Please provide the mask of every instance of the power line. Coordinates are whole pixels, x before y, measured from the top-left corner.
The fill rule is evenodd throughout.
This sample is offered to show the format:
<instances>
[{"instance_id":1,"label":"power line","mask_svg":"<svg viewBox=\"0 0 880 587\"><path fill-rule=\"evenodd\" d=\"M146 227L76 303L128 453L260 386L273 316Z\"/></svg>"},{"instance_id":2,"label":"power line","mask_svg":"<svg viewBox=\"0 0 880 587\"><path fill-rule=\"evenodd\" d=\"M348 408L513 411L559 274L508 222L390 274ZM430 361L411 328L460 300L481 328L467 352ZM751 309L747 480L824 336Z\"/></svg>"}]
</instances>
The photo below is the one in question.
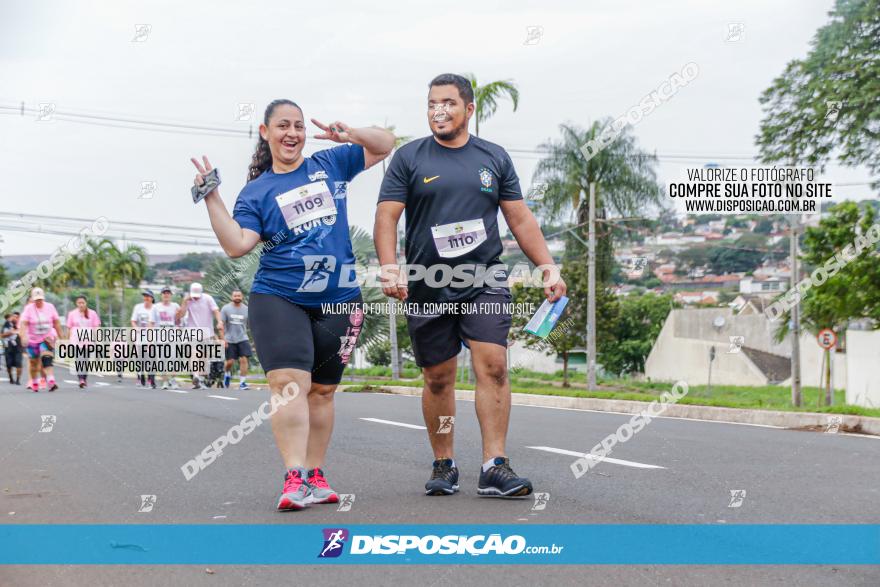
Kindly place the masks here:
<instances>
[{"instance_id":1,"label":"power line","mask_svg":"<svg viewBox=\"0 0 880 587\"><path fill-rule=\"evenodd\" d=\"M108 224L115 225L138 226L164 230L169 229L175 230L176 229L188 231L202 231L212 236L214 235L213 229L207 228L192 227L177 225L160 225L145 223L126 221L108 220ZM22 219L31 218L62 221L67 222L87 223L90 224L94 222L96 218L86 218L55 216L8 212L0 212L0 217L17 217Z\"/></svg>"},{"instance_id":2,"label":"power line","mask_svg":"<svg viewBox=\"0 0 880 587\"><path fill-rule=\"evenodd\" d=\"M182 245L219 248L218 242L213 241L200 242L197 236L191 240L180 240L173 238L162 238L150 235L144 236L124 232L117 236L105 234L101 235L101 238L106 238L110 240L123 240L141 242L147 242L167 244L178 244ZM46 234L56 236L80 236L80 230L49 229L40 227L34 228L0 224L0 229L17 232L36 234Z\"/></svg>"},{"instance_id":3,"label":"power line","mask_svg":"<svg viewBox=\"0 0 880 587\"><path fill-rule=\"evenodd\" d=\"M160 121L141 118L126 115L88 114L69 111L53 111L52 116L58 116L60 121L107 127L177 134L193 134L199 136L238 137L252 139L254 134L252 126L247 129ZM744 154L640 153L631 155L632 157L653 158L659 161L692 162L704 162L708 160L730 160L759 161L759 156ZM25 113L39 113L41 109L25 106L23 102L18 106L0 105L0 114L24 116ZM551 154L553 150L545 148L526 149L510 148L506 152L522 155L541 157ZM871 185L870 181L835 184L844 187Z\"/></svg>"},{"instance_id":4,"label":"power line","mask_svg":"<svg viewBox=\"0 0 880 587\"><path fill-rule=\"evenodd\" d=\"M66 111L53 111L51 116L61 116L80 119L88 121L116 122L129 123L148 126L215 132L220 132L251 137L253 131L236 128L229 128L157 121L119 116L108 116L92 114L82 114ZM0 105L0 110L19 112L22 117L24 112L40 113L40 109L22 106L18 107L13 107ZM149 130L135 127L142 130Z\"/></svg>"}]
</instances>

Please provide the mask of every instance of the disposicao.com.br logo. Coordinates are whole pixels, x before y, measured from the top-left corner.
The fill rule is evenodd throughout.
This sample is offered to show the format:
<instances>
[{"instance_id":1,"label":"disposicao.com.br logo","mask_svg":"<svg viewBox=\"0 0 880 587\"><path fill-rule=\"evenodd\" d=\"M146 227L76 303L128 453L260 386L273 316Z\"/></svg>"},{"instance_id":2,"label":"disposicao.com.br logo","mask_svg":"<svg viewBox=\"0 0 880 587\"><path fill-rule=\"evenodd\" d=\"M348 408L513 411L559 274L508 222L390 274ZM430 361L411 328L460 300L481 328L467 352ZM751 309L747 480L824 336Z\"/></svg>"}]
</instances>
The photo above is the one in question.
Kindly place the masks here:
<instances>
[{"instance_id":1,"label":"disposicao.com.br logo","mask_svg":"<svg viewBox=\"0 0 880 587\"><path fill-rule=\"evenodd\" d=\"M323 529L324 539L322 549L317 558L339 557L342 553L346 542L350 542L349 555L405 555L414 550L423 555L479 555L560 554L564 547L555 545L529 546L522 535L511 535L504 537L496 533L485 535L393 535L349 535L348 529L340 528Z\"/></svg>"}]
</instances>

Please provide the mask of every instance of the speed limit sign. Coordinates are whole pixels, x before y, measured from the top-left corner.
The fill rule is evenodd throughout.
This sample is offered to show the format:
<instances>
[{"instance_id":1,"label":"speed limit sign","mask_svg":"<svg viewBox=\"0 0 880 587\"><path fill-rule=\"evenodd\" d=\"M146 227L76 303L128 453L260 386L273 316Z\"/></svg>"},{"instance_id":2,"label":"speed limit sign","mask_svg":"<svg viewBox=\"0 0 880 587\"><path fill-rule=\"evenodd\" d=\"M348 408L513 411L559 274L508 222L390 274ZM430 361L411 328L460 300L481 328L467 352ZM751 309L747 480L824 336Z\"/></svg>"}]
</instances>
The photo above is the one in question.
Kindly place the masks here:
<instances>
[{"instance_id":1,"label":"speed limit sign","mask_svg":"<svg viewBox=\"0 0 880 587\"><path fill-rule=\"evenodd\" d=\"M820 347L827 350L832 348L836 346L837 342L837 336L834 331L829 328L825 328L820 331L817 336L818 343Z\"/></svg>"}]
</instances>

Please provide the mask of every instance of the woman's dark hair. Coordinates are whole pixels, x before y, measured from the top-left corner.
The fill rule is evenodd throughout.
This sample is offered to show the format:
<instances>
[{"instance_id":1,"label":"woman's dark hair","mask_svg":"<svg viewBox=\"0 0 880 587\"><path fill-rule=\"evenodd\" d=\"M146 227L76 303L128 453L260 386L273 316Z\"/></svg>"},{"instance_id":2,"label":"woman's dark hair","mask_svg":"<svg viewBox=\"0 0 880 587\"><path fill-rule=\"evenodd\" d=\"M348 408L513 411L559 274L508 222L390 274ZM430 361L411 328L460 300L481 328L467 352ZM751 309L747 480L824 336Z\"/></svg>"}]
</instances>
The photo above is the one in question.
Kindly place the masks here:
<instances>
[{"instance_id":1,"label":"woman's dark hair","mask_svg":"<svg viewBox=\"0 0 880 587\"><path fill-rule=\"evenodd\" d=\"M258 136L258 142L249 167L247 182L251 181L257 178L264 172L271 168L272 162L272 157L268 142L260 136ZM277 107L281 105L288 105L298 108L302 113L302 109L293 101L286 99L277 99L268 104L264 114L263 124L268 126L269 121Z\"/></svg>"},{"instance_id":2,"label":"woman's dark hair","mask_svg":"<svg viewBox=\"0 0 880 587\"><path fill-rule=\"evenodd\" d=\"M85 295L81 294L76 296L75 301L75 302L79 300L79 299L83 299L86 303L86 307L85 311L80 311L82 312L84 316L88 317L89 310L88 307L88 301Z\"/></svg>"}]
</instances>

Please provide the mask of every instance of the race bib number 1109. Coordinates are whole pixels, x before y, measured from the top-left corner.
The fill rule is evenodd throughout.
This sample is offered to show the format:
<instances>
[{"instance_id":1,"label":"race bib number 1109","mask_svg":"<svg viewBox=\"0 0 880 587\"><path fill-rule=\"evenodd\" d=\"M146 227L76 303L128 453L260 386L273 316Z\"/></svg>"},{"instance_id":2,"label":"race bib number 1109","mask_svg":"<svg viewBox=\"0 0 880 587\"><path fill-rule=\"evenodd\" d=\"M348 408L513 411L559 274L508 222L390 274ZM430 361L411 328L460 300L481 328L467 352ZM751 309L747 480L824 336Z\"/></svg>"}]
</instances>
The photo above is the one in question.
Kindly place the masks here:
<instances>
[{"instance_id":1,"label":"race bib number 1109","mask_svg":"<svg viewBox=\"0 0 880 587\"><path fill-rule=\"evenodd\" d=\"M276 201L289 229L293 229L298 226L319 218L336 215L337 211L333 197L326 182L322 180L296 188L276 197Z\"/></svg>"}]
</instances>

